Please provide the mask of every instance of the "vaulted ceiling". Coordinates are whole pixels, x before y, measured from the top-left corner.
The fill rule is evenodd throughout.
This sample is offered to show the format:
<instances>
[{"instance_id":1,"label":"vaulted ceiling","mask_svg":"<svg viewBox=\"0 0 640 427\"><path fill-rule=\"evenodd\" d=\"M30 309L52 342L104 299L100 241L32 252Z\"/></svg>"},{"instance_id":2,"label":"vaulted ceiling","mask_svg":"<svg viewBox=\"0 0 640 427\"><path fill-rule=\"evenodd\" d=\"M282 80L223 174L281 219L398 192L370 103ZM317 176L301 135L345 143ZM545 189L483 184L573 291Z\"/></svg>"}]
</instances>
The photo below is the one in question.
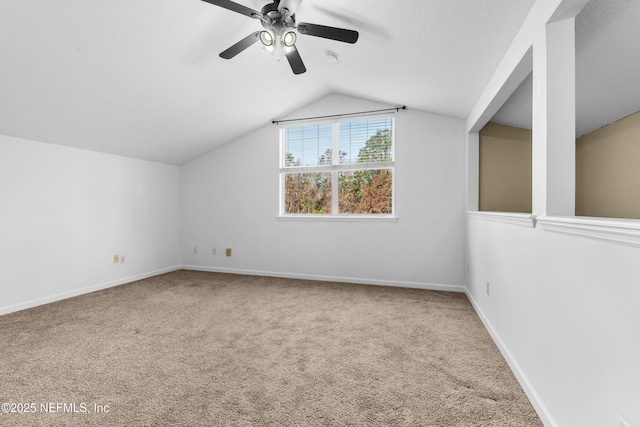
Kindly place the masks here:
<instances>
[{"instance_id":1,"label":"vaulted ceiling","mask_svg":"<svg viewBox=\"0 0 640 427\"><path fill-rule=\"evenodd\" d=\"M255 45L228 61L217 55L242 38L262 28L258 21L198 0L18 0L0 2L0 134L180 165L329 93L334 92L465 118L527 15L534 0L303 0L296 12L296 20L358 30L361 36L355 45L301 35L296 44L309 71L299 76L293 75L286 60L278 61ZM259 11L268 0L236 0L242 4ZM338 55L338 63L327 61L328 51Z\"/></svg>"},{"instance_id":2,"label":"vaulted ceiling","mask_svg":"<svg viewBox=\"0 0 640 427\"><path fill-rule=\"evenodd\" d=\"M301 75L293 75L286 60L278 60L261 50L258 43L231 60L221 59L217 54L261 27L258 21L199 0L18 0L0 2L0 134L180 165L332 92L463 118L467 116L522 23L535 0L301 0L296 20L359 30L360 38L355 45L301 35L296 44L309 71ZM592 0L576 19L577 95L577 130L580 135L640 110L640 24L640 3L636 0ZM531 121L531 84L528 80L496 116L497 121L524 126ZM241 4L259 11L268 0L237 0ZM338 62L329 62L327 53L336 54Z\"/></svg>"},{"instance_id":3,"label":"vaulted ceiling","mask_svg":"<svg viewBox=\"0 0 640 427\"><path fill-rule=\"evenodd\" d=\"M296 44L309 71L295 77L285 60L278 61L254 45L231 60L221 59L218 54L245 36L262 28L257 21L199 0L50 0L0 1L0 134L180 165L331 92L335 92L462 118L466 117L530 9L534 0L349 0L302 0L296 14L298 20L359 30L361 38L353 45L302 35ZM577 18L577 128L580 135L640 109L640 49L640 3L636 0L592 0ZM530 83L526 83L498 115L500 121L516 124L530 120ZM259 10L268 0L237 0L241 4ZM329 51L338 56L338 62L327 61Z\"/></svg>"}]
</instances>

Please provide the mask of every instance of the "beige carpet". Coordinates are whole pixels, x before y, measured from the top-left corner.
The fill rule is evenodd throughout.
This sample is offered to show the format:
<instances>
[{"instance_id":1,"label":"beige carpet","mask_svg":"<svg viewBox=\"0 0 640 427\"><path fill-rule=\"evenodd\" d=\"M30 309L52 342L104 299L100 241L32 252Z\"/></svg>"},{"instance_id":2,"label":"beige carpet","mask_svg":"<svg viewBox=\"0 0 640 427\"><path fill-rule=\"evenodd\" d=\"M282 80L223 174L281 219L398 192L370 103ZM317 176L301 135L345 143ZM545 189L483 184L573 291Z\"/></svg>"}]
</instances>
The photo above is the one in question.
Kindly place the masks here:
<instances>
[{"instance_id":1,"label":"beige carpet","mask_svg":"<svg viewBox=\"0 0 640 427\"><path fill-rule=\"evenodd\" d=\"M0 317L0 402L9 402L0 414L1 426L40 425L177 425L181 426L212 425L311 425L538 426L542 424L464 294L187 271L179 271ZM95 413L96 405L102 405L107 411Z\"/></svg>"}]
</instances>

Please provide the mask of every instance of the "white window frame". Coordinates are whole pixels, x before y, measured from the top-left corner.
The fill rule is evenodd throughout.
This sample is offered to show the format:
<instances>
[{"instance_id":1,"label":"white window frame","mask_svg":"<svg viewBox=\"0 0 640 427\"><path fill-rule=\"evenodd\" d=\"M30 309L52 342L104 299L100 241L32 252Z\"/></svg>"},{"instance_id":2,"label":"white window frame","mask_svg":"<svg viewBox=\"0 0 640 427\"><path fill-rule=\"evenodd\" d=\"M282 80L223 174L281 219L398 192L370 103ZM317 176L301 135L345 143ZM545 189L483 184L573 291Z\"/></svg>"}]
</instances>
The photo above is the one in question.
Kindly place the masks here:
<instances>
[{"instance_id":1,"label":"white window frame","mask_svg":"<svg viewBox=\"0 0 640 427\"><path fill-rule=\"evenodd\" d=\"M285 157L286 129L293 126L281 126L279 130L279 211L278 220L295 220L307 221L311 220L322 221L351 221L394 222L398 219L396 215L395 188L396 179L395 174L395 115L387 113L382 115L372 115L352 117L339 120L323 121L306 121L296 123L295 127L309 126L315 124L332 124L332 153L339 153L339 127L341 123L380 118L391 118L391 161L339 164L340 155L332 155L332 165L294 166L285 166ZM339 183L339 172L357 170L377 170L379 169L390 169L392 174L392 199L391 204L392 214L363 214L339 213L339 185L332 185L332 214L285 214L285 175L293 173L307 173L330 172L332 182Z\"/></svg>"}]
</instances>

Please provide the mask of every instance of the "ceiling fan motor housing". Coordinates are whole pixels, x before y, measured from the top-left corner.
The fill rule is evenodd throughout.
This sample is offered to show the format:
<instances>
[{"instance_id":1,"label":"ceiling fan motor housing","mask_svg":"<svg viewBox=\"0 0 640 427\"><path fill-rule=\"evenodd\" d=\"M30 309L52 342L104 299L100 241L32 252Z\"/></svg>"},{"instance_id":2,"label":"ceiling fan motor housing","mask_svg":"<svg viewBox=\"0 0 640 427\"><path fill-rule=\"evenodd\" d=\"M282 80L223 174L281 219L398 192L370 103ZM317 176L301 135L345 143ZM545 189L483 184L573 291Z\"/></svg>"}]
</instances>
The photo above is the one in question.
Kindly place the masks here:
<instances>
[{"instance_id":1,"label":"ceiling fan motor housing","mask_svg":"<svg viewBox=\"0 0 640 427\"><path fill-rule=\"evenodd\" d=\"M265 19L261 19L261 22L264 28L274 31L278 36L285 28L295 28L295 15L291 15L283 16L283 15L278 8L279 4L279 0L277 0L272 3L267 4L262 8L261 13Z\"/></svg>"}]
</instances>

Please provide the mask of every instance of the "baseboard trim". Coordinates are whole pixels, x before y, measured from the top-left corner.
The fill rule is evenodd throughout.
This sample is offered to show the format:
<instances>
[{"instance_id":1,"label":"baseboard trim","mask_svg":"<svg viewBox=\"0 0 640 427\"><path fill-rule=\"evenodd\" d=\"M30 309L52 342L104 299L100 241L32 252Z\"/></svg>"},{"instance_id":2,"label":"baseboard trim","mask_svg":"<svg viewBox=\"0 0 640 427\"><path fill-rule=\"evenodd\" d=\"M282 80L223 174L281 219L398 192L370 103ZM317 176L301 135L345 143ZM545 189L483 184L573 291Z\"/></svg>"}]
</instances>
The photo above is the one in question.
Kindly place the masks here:
<instances>
[{"instance_id":1,"label":"baseboard trim","mask_svg":"<svg viewBox=\"0 0 640 427\"><path fill-rule=\"evenodd\" d=\"M0 307L0 315L3 315L27 309L57 301L93 292L109 288L163 274L181 269L180 265L131 276L78 289L35 299L11 306Z\"/></svg>"},{"instance_id":2,"label":"baseboard trim","mask_svg":"<svg viewBox=\"0 0 640 427\"><path fill-rule=\"evenodd\" d=\"M183 265L181 269L199 271L238 274L258 276L275 277L297 279L360 284L396 287L413 288L418 289L442 291L464 293L467 289L463 286L426 283L400 281L395 281L348 277L321 275L267 271L251 270L247 269L225 268L205 266L189 265Z\"/></svg>"},{"instance_id":3,"label":"baseboard trim","mask_svg":"<svg viewBox=\"0 0 640 427\"><path fill-rule=\"evenodd\" d=\"M544 403L534 388L526 375L488 319L477 302L466 287L465 292L474 309L487 330L514 374L541 420L546 427L556 427L558 426Z\"/></svg>"}]
</instances>

